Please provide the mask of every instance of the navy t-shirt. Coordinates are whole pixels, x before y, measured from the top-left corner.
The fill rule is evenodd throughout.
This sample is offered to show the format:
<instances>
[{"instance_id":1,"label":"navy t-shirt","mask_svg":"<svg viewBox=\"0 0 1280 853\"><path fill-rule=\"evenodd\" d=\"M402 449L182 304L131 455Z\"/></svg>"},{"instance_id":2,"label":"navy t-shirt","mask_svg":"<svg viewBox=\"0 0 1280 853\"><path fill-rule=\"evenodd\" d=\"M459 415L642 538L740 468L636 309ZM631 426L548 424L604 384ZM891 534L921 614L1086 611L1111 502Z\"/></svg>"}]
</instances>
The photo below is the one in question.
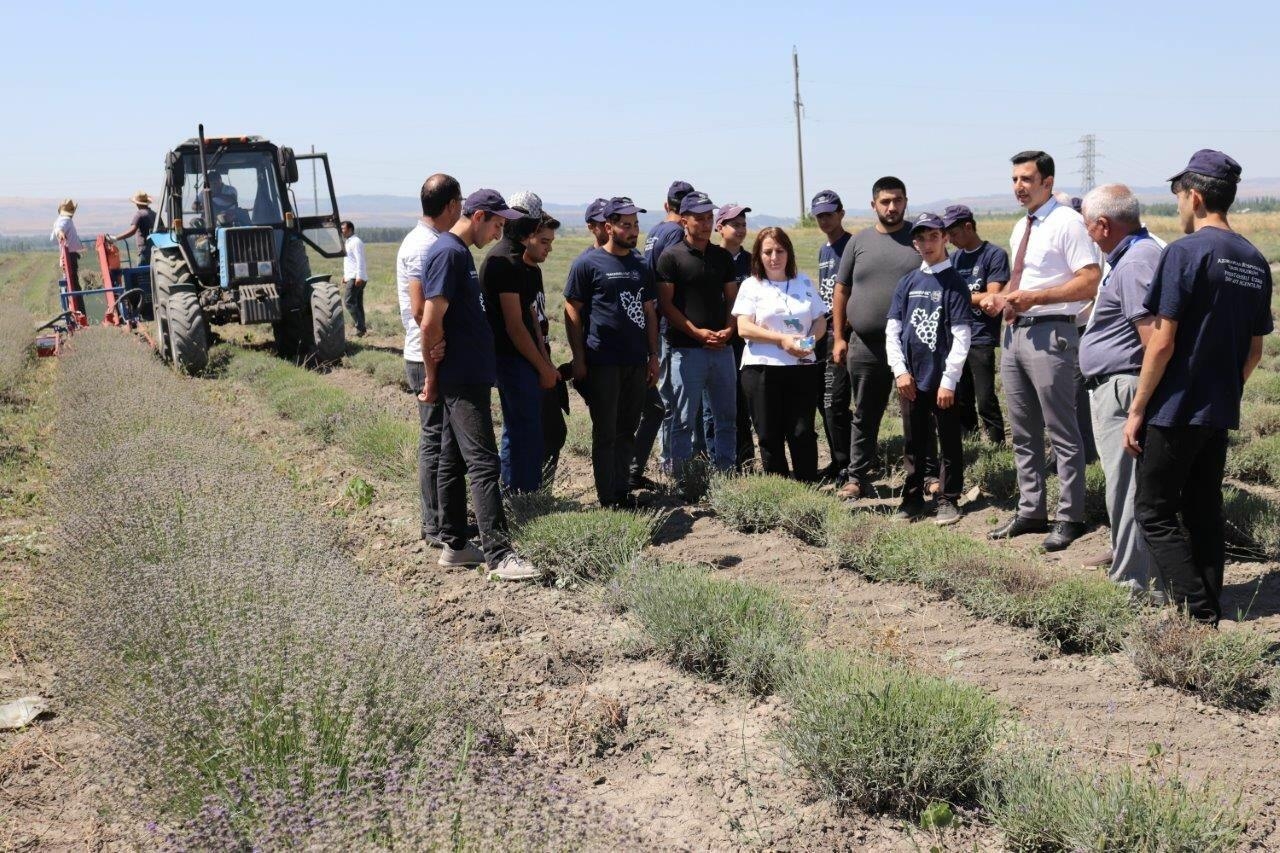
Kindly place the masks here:
<instances>
[{"instance_id":1,"label":"navy t-shirt","mask_svg":"<svg viewBox=\"0 0 1280 853\"><path fill-rule=\"evenodd\" d=\"M599 247L583 253L572 264L565 287L564 298L583 303L582 314L584 318L586 358L588 364L609 365L642 365L648 362L649 350L644 303L656 300L656 290L643 259L633 252L619 257Z\"/></svg>"},{"instance_id":2,"label":"navy t-shirt","mask_svg":"<svg viewBox=\"0 0 1280 853\"><path fill-rule=\"evenodd\" d=\"M818 291L826 307L826 316L830 322L834 291L840 260L847 245L853 234L846 231L835 243L826 243L819 249L818 258L818 272L819 276Z\"/></svg>"},{"instance_id":3,"label":"navy t-shirt","mask_svg":"<svg viewBox=\"0 0 1280 853\"><path fill-rule=\"evenodd\" d=\"M472 255L463 241L451 232L444 232L427 251L422 280L423 295L427 300L443 295L450 303L442 321L447 352L438 367L437 378L441 384L478 384L493 385L496 381L496 362L493 336Z\"/></svg>"},{"instance_id":4,"label":"navy t-shirt","mask_svg":"<svg viewBox=\"0 0 1280 853\"><path fill-rule=\"evenodd\" d=\"M978 249L973 251L957 250L951 255L952 266L966 284L969 295L986 292L987 285L992 282L1007 283L1011 276L1008 253L1002 248L984 240ZM972 334L971 345L999 346L1001 317L990 317L970 302L970 311Z\"/></svg>"},{"instance_id":5,"label":"navy t-shirt","mask_svg":"<svg viewBox=\"0 0 1280 853\"><path fill-rule=\"evenodd\" d=\"M1267 261L1251 243L1239 234L1215 227L1205 227L1167 246L1162 255L1144 305L1150 313L1177 321L1174 351L1148 406L1147 423L1159 426L1201 426L1230 429L1238 428L1243 372L1253 337L1270 333L1274 328L1270 309L1272 278Z\"/></svg>"},{"instance_id":6,"label":"navy t-shirt","mask_svg":"<svg viewBox=\"0 0 1280 853\"><path fill-rule=\"evenodd\" d=\"M657 281L657 263L664 250L674 244L683 240L685 236L684 230L679 222L664 220L656 225L648 234L644 243L643 251L644 261L653 280Z\"/></svg>"},{"instance_id":7,"label":"navy t-shirt","mask_svg":"<svg viewBox=\"0 0 1280 853\"><path fill-rule=\"evenodd\" d=\"M751 254L744 248L740 247L737 252L731 254L733 266L737 283L741 284L745 279L751 275L750 267L751 261Z\"/></svg>"},{"instance_id":8,"label":"navy t-shirt","mask_svg":"<svg viewBox=\"0 0 1280 853\"><path fill-rule=\"evenodd\" d=\"M946 359L952 346L952 326L970 323L970 309L967 286L955 269L950 267L934 274L919 270L913 271L902 278L894 292L887 318L899 320L902 326L901 343L908 369L920 390L931 391L940 388Z\"/></svg>"}]
</instances>

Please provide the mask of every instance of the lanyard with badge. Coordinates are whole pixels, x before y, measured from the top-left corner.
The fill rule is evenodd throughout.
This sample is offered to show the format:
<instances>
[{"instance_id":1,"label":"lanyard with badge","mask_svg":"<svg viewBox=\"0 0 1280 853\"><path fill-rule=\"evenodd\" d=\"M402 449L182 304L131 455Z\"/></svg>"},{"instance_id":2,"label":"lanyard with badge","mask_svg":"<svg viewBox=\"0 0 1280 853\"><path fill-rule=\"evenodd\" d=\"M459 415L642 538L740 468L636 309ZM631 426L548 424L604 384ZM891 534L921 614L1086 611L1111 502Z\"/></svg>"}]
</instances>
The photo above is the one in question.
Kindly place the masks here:
<instances>
[{"instance_id":1,"label":"lanyard with badge","mask_svg":"<svg viewBox=\"0 0 1280 853\"><path fill-rule=\"evenodd\" d=\"M783 283L785 289L779 288L782 290L784 315L783 324L784 328L801 337L800 345L807 349L812 350L815 343L813 336L806 336L807 330L796 315L792 308L790 288L792 283L796 279L789 278Z\"/></svg>"}]
</instances>

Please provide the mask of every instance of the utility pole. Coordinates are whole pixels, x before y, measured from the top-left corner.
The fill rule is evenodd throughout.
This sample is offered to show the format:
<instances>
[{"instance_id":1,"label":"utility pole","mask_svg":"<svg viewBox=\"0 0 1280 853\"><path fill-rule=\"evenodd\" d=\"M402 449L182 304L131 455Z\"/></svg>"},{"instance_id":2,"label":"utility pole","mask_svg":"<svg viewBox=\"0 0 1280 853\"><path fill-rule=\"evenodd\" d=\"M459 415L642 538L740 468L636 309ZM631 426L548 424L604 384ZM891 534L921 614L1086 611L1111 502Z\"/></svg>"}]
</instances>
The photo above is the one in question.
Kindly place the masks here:
<instances>
[{"instance_id":1,"label":"utility pole","mask_svg":"<svg viewBox=\"0 0 1280 853\"><path fill-rule=\"evenodd\" d=\"M799 181L799 217L798 224L804 222L806 216L801 121L803 105L800 95L799 84L798 53L793 44L794 98L794 104L796 127L798 175Z\"/></svg>"},{"instance_id":2,"label":"utility pole","mask_svg":"<svg viewBox=\"0 0 1280 853\"><path fill-rule=\"evenodd\" d=\"M1096 136L1092 134L1084 134L1079 141L1082 146L1081 153L1076 157L1082 161L1082 166L1079 172L1082 177L1082 194L1087 193L1096 186Z\"/></svg>"},{"instance_id":3,"label":"utility pole","mask_svg":"<svg viewBox=\"0 0 1280 853\"><path fill-rule=\"evenodd\" d=\"M318 199L318 189L316 159L312 158L313 184L313 215L319 216ZM313 143L310 147L310 153L315 155L315 147Z\"/></svg>"}]
</instances>

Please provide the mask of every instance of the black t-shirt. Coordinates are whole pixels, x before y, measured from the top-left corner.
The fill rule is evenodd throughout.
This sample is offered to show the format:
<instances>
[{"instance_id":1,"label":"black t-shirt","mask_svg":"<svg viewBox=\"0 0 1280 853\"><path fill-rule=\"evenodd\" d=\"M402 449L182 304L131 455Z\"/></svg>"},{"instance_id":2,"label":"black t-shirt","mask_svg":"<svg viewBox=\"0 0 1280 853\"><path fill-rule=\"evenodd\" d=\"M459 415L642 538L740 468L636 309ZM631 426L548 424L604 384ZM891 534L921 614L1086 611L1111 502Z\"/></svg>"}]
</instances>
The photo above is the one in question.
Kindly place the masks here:
<instances>
[{"instance_id":1,"label":"black t-shirt","mask_svg":"<svg viewBox=\"0 0 1280 853\"><path fill-rule=\"evenodd\" d=\"M725 328L729 309L724 289L726 283L738 281L731 255L721 246L709 244L705 251L695 249L686 241L681 241L665 249L658 261L657 283L669 282L674 286L673 303L697 328L713 330ZM681 348L700 348L704 346L702 341L692 338L668 324L665 337L671 346Z\"/></svg>"},{"instance_id":2,"label":"black t-shirt","mask_svg":"<svg viewBox=\"0 0 1280 853\"><path fill-rule=\"evenodd\" d=\"M501 293L513 293L518 295L522 311L522 322L532 338L536 338L543 330L536 328L529 314L529 308L535 304L542 289L541 270L535 266L531 267L523 261L524 247L513 238L503 238L497 242L484 258L479 270L479 279L485 295L486 313L492 329L497 354L507 356L520 355L508 334L501 302Z\"/></svg>"}]
</instances>

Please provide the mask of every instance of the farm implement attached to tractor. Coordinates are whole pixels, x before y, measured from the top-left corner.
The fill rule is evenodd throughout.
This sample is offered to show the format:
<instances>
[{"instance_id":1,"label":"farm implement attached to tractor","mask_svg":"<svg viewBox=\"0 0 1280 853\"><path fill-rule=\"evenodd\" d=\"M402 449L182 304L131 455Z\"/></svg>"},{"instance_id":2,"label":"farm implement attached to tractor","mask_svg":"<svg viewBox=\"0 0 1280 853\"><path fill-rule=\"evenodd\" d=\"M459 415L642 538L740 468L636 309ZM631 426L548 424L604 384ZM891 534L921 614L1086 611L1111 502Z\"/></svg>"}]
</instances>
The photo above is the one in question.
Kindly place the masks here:
<instances>
[{"instance_id":1,"label":"farm implement attached to tractor","mask_svg":"<svg viewBox=\"0 0 1280 853\"><path fill-rule=\"evenodd\" d=\"M65 245L61 250L61 266L65 274L58 280L60 313L37 329L36 352L41 358L58 354L66 337L79 329L92 325L124 327L140 334L150 342L144 323L153 319L150 279L151 275L149 266L133 266L131 257L126 254L126 265L121 264L120 248L110 236L103 234L94 239L94 255L98 262L101 287L84 289L77 277L66 272L76 267L71 263Z\"/></svg>"}]
</instances>

